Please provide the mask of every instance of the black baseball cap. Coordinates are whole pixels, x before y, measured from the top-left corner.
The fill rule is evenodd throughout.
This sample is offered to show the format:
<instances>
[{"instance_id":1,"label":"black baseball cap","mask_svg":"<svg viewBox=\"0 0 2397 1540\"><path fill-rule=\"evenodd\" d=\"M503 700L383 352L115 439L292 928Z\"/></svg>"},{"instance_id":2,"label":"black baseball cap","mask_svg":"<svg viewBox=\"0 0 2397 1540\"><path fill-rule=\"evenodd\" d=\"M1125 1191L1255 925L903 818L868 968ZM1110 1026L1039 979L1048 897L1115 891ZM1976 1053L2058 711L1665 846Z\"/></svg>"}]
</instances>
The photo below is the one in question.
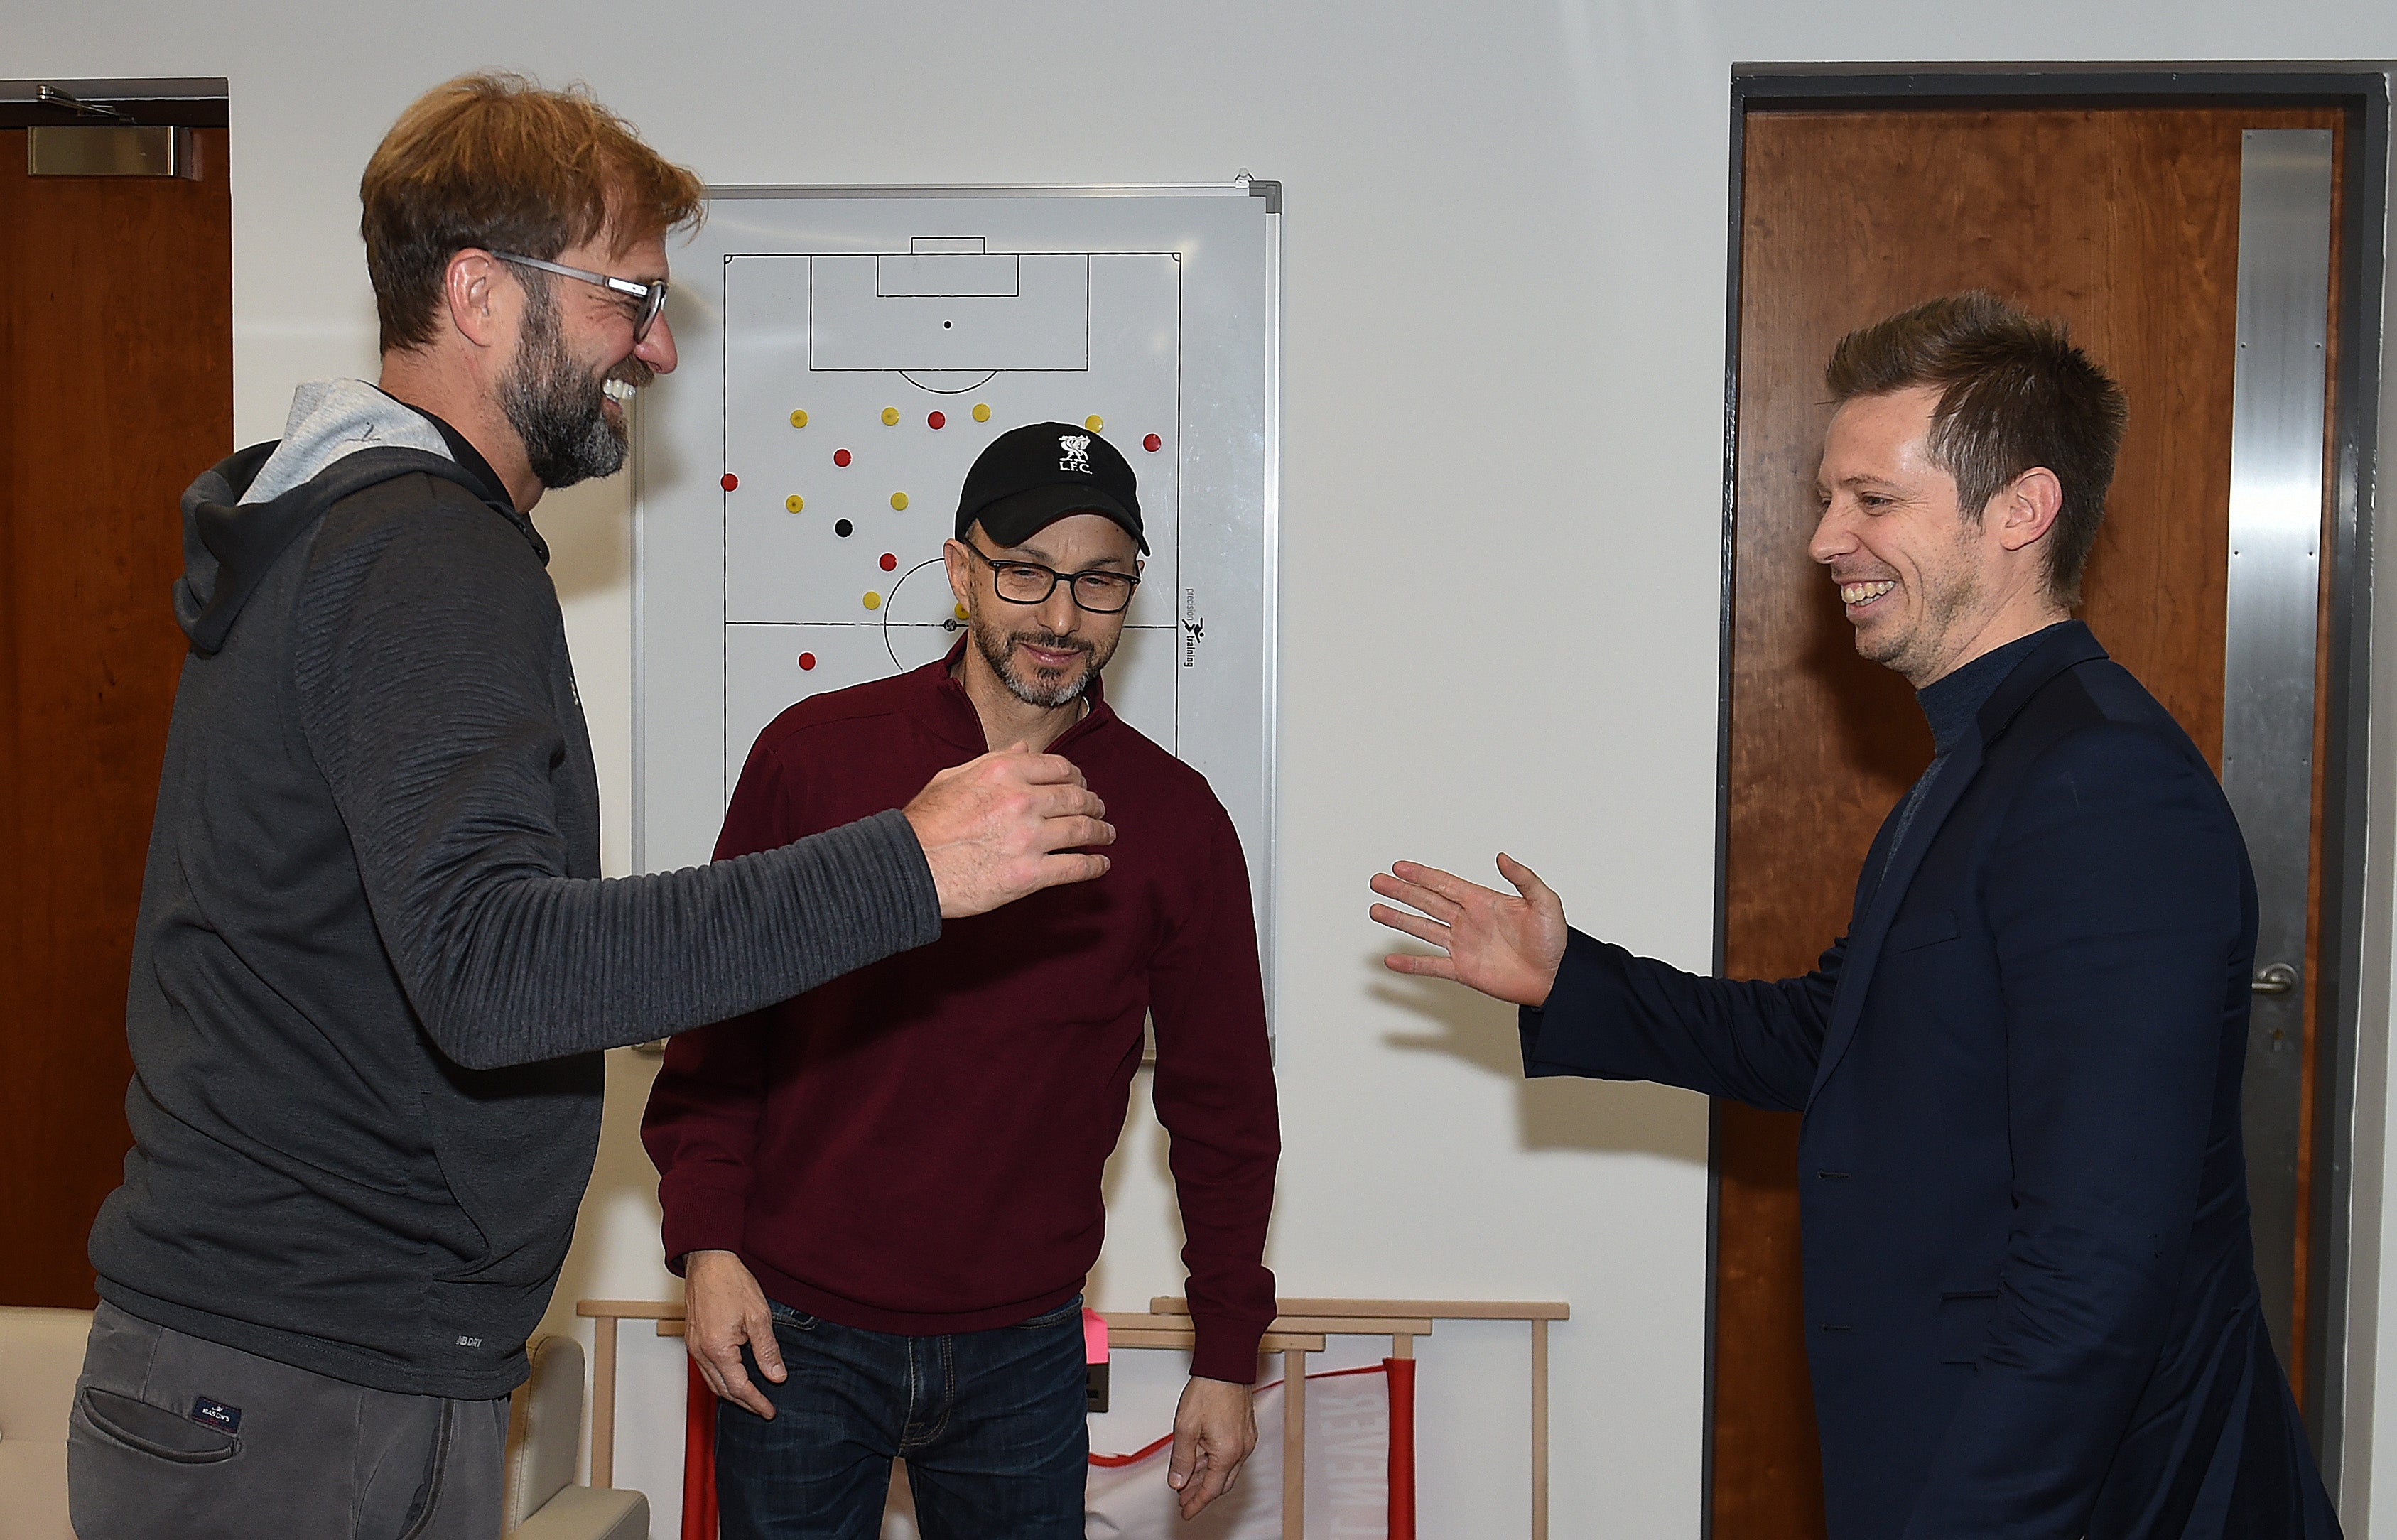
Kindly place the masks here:
<instances>
[{"instance_id":1,"label":"black baseball cap","mask_svg":"<svg viewBox=\"0 0 2397 1540\"><path fill-rule=\"evenodd\" d=\"M1148 553L1137 499L1135 476L1128 462L1110 443L1090 429L1051 422L1021 426L1001 434L985 448L966 475L955 528L961 540L978 520L991 539L1004 547L1017 545L1053 522L1074 514L1093 513L1107 517L1133 535L1143 554Z\"/></svg>"}]
</instances>

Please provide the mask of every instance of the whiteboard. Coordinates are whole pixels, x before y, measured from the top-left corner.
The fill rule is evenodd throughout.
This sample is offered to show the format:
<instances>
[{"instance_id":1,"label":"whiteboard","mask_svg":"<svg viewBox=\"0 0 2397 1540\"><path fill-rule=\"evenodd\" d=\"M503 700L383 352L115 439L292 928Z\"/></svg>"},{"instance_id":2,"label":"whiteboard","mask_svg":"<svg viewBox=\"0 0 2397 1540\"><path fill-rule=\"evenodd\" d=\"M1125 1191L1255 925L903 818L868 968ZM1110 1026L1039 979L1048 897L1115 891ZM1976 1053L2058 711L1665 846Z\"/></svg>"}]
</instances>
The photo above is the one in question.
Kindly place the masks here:
<instances>
[{"instance_id":1,"label":"whiteboard","mask_svg":"<svg viewBox=\"0 0 2397 1540\"><path fill-rule=\"evenodd\" d=\"M1105 435L1133 466L1151 553L1104 690L1125 721L1206 775L1243 840L1262 937L1269 936L1273 833L1279 358L1279 184L1243 180L1230 184L1142 188L728 188L712 191L706 222L671 252L677 371L639 395L635 422L634 866L647 871L703 863L756 734L796 701L913 668L944 655L964 632L940 564L966 468L997 434L1031 422L1064 421Z\"/></svg>"}]
</instances>

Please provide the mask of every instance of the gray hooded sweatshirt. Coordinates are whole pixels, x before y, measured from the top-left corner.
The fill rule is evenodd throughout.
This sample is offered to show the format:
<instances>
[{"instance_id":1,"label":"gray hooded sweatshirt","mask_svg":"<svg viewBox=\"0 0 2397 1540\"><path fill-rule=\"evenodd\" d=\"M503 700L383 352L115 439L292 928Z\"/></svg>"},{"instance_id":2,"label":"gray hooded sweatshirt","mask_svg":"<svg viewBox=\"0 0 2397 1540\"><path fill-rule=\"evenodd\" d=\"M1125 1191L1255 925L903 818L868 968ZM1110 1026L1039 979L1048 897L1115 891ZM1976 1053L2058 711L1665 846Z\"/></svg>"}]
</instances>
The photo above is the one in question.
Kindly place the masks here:
<instances>
[{"instance_id":1,"label":"gray hooded sweatshirt","mask_svg":"<svg viewBox=\"0 0 2397 1540\"><path fill-rule=\"evenodd\" d=\"M303 389L287 441L243 449L198 478L182 500L187 566L173 600L191 644L177 693L141 899L127 1007L134 1148L90 1238L101 1297L151 1322L375 1389L466 1399L502 1396L525 1377L524 1340L548 1305L596 1150L603 1050L741 1015L939 935L938 897L906 820L892 811L756 856L650 877L600 877L596 778L543 544L528 521L451 457L433 422L355 381Z\"/></svg>"}]
</instances>

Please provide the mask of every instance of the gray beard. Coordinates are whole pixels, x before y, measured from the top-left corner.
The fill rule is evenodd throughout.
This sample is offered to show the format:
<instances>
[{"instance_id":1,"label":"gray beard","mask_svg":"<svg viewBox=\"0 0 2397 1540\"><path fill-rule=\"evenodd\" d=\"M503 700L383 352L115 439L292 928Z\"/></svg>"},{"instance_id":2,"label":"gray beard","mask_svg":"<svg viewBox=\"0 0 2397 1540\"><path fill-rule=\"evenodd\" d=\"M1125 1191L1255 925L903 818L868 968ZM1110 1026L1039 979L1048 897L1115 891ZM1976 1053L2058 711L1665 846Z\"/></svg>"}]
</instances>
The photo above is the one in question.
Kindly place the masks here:
<instances>
[{"instance_id":1,"label":"gray beard","mask_svg":"<svg viewBox=\"0 0 2397 1540\"><path fill-rule=\"evenodd\" d=\"M1112 647L1103 655L1092 647L1038 632L1014 633L985 626L978 619L973 627L974 641L984 660L1006 688L1023 703L1040 709L1056 709L1083 696L1113 654ZM1083 646L1089 662L1072 681L1043 682L1024 676L1014 664L1011 647L1019 639L1051 647Z\"/></svg>"},{"instance_id":2,"label":"gray beard","mask_svg":"<svg viewBox=\"0 0 2397 1540\"><path fill-rule=\"evenodd\" d=\"M556 489L615 474L623 464L629 446L625 434L606 420L603 382L579 369L566 350L552 292L546 282L527 285L528 309L516 355L498 389L498 403L524 446L530 472L544 489Z\"/></svg>"}]
</instances>

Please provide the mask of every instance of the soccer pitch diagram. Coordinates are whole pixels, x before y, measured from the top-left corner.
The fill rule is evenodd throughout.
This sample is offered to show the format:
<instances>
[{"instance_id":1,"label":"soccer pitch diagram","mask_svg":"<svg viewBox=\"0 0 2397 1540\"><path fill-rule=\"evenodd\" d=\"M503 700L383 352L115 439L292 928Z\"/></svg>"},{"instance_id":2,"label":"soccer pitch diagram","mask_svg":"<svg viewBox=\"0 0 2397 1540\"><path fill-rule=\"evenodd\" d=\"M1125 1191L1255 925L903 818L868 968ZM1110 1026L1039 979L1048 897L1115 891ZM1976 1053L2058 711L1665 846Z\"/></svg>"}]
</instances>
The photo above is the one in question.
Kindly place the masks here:
<instances>
[{"instance_id":1,"label":"soccer pitch diagram","mask_svg":"<svg viewBox=\"0 0 2397 1540\"><path fill-rule=\"evenodd\" d=\"M723 261L725 757L735 776L757 731L795 700L917 666L945 654L964 631L941 560L967 467L999 432L1053 420L1109 437L1134 467L1150 549L1121 646L1105 674L1105 695L1121 716L1172 752L1176 746L1178 542L1180 257L1174 253L988 253L978 238L913 237L907 255L730 256Z\"/></svg>"},{"instance_id":2,"label":"soccer pitch diagram","mask_svg":"<svg viewBox=\"0 0 2397 1540\"><path fill-rule=\"evenodd\" d=\"M1242 182L1165 188L724 188L712 192L706 222L675 248L669 308L680 367L641 395L636 417L634 864L649 871L707 860L730 793L759 730L798 700L926 665L967 636L941 562L968 467L995 436L1024 424L1052 421L1107 439L1134 469L1150 551L1104 692L1125 721L1206 775L1240 833L1265 934L1272 864L1279 355L1279 183Z\"/></svg>"}]
</instances>

